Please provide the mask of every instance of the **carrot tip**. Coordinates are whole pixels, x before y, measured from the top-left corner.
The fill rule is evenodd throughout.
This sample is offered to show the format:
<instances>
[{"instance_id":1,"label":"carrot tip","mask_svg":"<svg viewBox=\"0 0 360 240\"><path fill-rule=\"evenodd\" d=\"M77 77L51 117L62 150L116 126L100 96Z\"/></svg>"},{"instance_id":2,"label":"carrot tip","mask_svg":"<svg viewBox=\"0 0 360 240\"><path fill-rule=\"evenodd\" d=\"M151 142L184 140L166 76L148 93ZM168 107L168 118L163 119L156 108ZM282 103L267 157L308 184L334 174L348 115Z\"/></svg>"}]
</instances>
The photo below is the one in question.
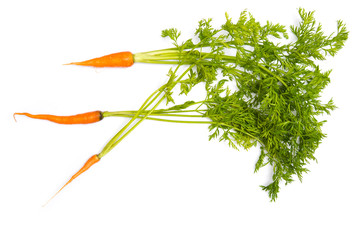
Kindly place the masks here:
<instances>
[{"instance_id":1,"label":"carrot tip","mask_svg":"<svg viewBox=\"0 0 360 240\"><path fill-rule=\"evenodd\" d=\"M66 63L62 65L78 65L80 63L78 62L72 62L70 63Z\"/></svg>"},{"instance_id":2,"label":"carrot tip","mask_svg":"<svg viewBox=\"0 0 360 240\"><path fill-rule=\"evenodd\" d=\"M17 121L15 116L19 114L18 113L14 113L13 116L13 117L15 121L16 123Z\"/></svg>"},{"instance_id":3,"label":"carrot tip","mask_svg":"<svg viewBox=\"0 0 360 240\"><path fill-rule=\"evenodd\" d=\"M15 122L17 122L16 117L16 115L24 115L29 117L30 114L28 113L19 113L17 112L13 114L13 119L14 117Z\"/></svg>"},{"instance_id":4,"label":"carrot tip","mask_svg":"<svg viewBox=\"0 0 360 240\"><path fill-rule=\"evenodd\" d=\"M61 189L56 192L43 206L44 207L53 199L70 183L84 172L86 171L93 165L99 161L100 161L100 158L96 154L89 158L82 168L77 172L63 185Z\"/></svg>"}]
</instances>

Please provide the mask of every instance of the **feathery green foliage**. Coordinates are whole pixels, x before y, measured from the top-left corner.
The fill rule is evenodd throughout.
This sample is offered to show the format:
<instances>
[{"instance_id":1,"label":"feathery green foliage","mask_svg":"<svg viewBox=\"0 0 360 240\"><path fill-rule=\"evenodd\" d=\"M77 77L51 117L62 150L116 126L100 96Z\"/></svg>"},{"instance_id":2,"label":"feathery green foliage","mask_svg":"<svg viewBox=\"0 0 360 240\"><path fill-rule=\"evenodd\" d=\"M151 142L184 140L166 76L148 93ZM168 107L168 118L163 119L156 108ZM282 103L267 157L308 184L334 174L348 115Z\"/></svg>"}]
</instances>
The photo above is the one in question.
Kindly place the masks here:
<instances>
[{"instance_id":1,"label":"feathery green foliage","mask_svg":"<svg viewBox=\"0 0 360 240\"><path fill-rule=\"evenodd\" d=\"M160 114L171 116L175 113L189 113L191 107L196 107L195 113L200 113L202 118L209 119L210 138L228 142L229 146L237 149L241 147L248 149L258 144L260 145L260 155L255 167L255 173L262 167L269 164L273 169L272 183L262 187L273 201L277 198L281 182L291 183L295 176L301 180L304 173L308 172L306 165L315 158L315 152L325 135L321 129L325 121L319 121L316 117L324 113L328 114L336 107L331 99L327 104L320 101L321 92L330 82L329 71L321 71L318 62L325 59L327 55L334 56L343 46L349 35L342 21L337 22L337 32L328 36L323 33L321 25L316 23L313 12L307 12L303 9L298 9L301 20L297 26L290 26L291 33L297 38L291 43L285 26L268 22L261 24L249 13L245 11L241 13L239 19L234 22L226 13L226 21L219 29L213 28L211 19L201 20L195 32L195 37L179 43L180 31L174 28L164 30L161 36L170 38L173 42L174 48L138 54L134 56L136 61L144 62L177 64L177 68L169 70L169 81L157 91L164 94L162 100L175 103L172 96L174 87L180 85L180 94L188 94L196 84L202 83L206 92L206 98L199 102L191 101L161 110L142 108L132 117L146 119L151 115ZM185 71L180 70L179 66L187 66ZM231 89L229 82L236 86Z\"/></svg>"}]
</instances>

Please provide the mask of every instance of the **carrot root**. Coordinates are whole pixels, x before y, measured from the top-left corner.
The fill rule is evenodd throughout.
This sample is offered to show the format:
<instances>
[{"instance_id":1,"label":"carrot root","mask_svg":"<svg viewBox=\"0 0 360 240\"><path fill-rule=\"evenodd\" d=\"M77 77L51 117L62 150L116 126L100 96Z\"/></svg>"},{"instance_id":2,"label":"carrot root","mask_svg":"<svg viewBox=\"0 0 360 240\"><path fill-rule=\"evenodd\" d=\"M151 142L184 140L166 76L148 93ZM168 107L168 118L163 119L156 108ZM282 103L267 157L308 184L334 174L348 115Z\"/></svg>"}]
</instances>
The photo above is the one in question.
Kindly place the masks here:
<instances>
[{"instance_id":1,"label":"carrot root","mask_svg":"<svg viewBox=\"0 0 360 240\"><path fill-rule=\"evenodd\" d=\"M75 179L90 168L91 166L100 161L100 158L95 154L87 160L87 161L80 170L73 175L63 186L63 187L54 194L43 206L43 207L45 206L53 199L69 184Z\"/></svg>"},{"instance_id":2,"label":"carrot root","mask_svg":"<svg viewBox=\"0 0 360 240\"><path fill-rule=\"evenodd\" d=\"M13 116L16 122L16 120L15 116L18 115L22 115L35 119L47 120L53 122L60 124L85 124L94 123L99 121L102 120L103 116L101 111L92 111L94 112L89 112L75 115L67 116L60 116L44 114L38 114L36 115L28 113L14 113L14 115Z\"/></svg>"},{"instance_id":3,"label":"carrot root","mask_svg":"<svg viewBox=\"0 0 360 240\"><path fill-rule=\"evenodd\" d=\"M134 58L132 53L127 51L123 52L120 52L103 56L101 57L95 58L88 60L80 62L74 62L63 65L78 65L82 66L103 67L129 67L133 65L134 63Z\"/></svg>"}]
</instances>

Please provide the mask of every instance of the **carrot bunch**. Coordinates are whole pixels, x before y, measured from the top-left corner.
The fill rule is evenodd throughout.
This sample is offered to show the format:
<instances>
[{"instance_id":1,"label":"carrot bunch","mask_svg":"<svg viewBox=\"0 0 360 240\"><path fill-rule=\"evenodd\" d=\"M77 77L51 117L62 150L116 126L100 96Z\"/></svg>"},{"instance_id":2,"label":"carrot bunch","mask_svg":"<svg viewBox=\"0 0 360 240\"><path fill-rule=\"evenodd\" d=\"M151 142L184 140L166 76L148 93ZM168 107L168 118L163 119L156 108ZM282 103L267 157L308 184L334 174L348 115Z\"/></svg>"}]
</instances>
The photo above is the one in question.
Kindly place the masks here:
<instances>
[{"instance_id":1,"label":"carrot bunch","mask_svg":"<svg viewBox=\"0 0 360 240\"><path fill-rule=\"evenodd\" d=\"M328 113L336 107L332 101L324 104L318 99L323 88L330 82L329 71L323 73L314 60L325 60L327 55L334 56L343 46L348 37L348 31L342 21L338 21L338 32L327 36L321 31L321 25L315 28L314 12L307 12L303 9L299 9L301 20L298 26L290 26L291 31L296 37L294 42L288 43L288 35L285 26L268 22L264 25L256 21L252 15L243 10L238 21L234 23L226 13L226 22L218 29L212 28L210 19L200 21L193 37L179 44L180 32L173 28L164 30L161 36L170 38L176 47L140 53L120 52L88 60L66 64L95 67L129 67L138 62L160 64L171 64L175 66L169 70L167 82L152 93L136 111L120 111L116 112L96 111L69 116L58 116L45 114L15 113L14 116L21 115L36 119L46 120L61 124L86 124L98 122L107 117L126 117L131 119L115 134L99 153L91 156L81 169L72 176L54 196L63 190L66 186L100 160L146 119L151 120L182 123L208 124L210 132L209 139L217 138L228 143L233 148L242 147L246 149L259 144L261 152L255 167L255 172L267 164L273 165L273 181L266 186L261 186L273 201L277 198L281 182L289 183L293 181L293 175L302 180L302 174L308 171L304 166L311 160L316 160L313 154L325 135L321 130L322 122L317 121L316 116L323 113ZM179 85L180 94L187 95L198 83L203 83L206 96L202 101L190 101L164 109L157 109L162 102L176 104L172 96L175 87ZM271 42L274 37L284 41L283 44ZM236 87L230 89L227 82L233 82Z\"/></svg>"}]
</instances>

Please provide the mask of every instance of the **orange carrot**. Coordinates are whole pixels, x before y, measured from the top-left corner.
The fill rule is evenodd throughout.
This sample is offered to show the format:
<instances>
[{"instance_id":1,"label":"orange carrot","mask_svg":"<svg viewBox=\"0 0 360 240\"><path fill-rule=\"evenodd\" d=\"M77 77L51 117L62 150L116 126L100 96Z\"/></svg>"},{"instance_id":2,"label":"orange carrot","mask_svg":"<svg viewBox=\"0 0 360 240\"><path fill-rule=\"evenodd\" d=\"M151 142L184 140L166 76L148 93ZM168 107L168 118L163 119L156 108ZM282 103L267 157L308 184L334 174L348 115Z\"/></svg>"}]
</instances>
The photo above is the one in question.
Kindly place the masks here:
<instances>
[{"instance_id":1,"label":"orange carrot","mask_svg":"<svg viewBox=\"0 0 360 240\"><path fill-rule=\"evenodd\" d=\"M49 202L60 192L70 183L79 176L90 168L91 166L100 161L100 158L95 154L87 160L87 161L80 170L73 175L61 189L52 196L44 206Z\"/></svg>"},{"instance_id":2,"label":"orange carrot","mask_svg":"<svg viewBox=\"0 0 360 240\"><path fill-rule=\"evenodd\" d=\"M69 116L57 116L53 115L41 114L35 115L27 113L14 113L14 118L15 120L15 115L24 115L31 118L38 119L46 120L60 124L87 124L97 122L101 120L102 120L103 116L101 111L92 111L94 112L90 112Z\"/></svg>"},{"instance_id":3,"label":"orange carrot","mask_svg":"<svg viewBox=\"0 0 360 240\"><path fill-rule=\"evenodd\" d=\"M104 67L128 67L132 66L134 62L133 55L131 52L125 51L126 52L121 52L107 55L100 57L88 60L81 62L75 62L67 64L65 65L79 65L83 66Z\"/></svg>"}]
</instances>

